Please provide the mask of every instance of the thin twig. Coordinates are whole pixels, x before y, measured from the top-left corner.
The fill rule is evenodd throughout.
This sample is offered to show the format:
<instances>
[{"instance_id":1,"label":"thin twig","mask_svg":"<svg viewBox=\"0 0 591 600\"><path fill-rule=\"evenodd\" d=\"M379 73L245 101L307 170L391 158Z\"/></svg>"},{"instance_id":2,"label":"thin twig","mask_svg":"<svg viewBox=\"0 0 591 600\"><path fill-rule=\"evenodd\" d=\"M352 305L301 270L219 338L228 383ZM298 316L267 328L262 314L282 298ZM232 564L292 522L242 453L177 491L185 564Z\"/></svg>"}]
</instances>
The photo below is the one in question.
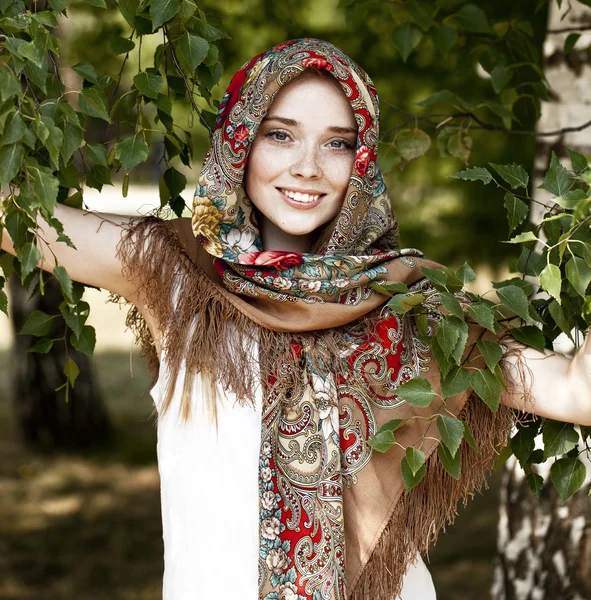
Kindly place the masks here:
<instances>
[{"instance_id":1,"label":"thin twig","mask_svg":"<svg viewBox=\"0 0 591 600\"><path fill-rule=\"evenodd\" d=\"M177 69L181 75L190 100L193 110L197 113L200 120L209 133L210 139L213 135L213 131L205 119L194 101L193 94L188 82L185 74L178 62L167 27L164 26L165 35L169 39L171 55Z\"/></svg>"}]
</instances>

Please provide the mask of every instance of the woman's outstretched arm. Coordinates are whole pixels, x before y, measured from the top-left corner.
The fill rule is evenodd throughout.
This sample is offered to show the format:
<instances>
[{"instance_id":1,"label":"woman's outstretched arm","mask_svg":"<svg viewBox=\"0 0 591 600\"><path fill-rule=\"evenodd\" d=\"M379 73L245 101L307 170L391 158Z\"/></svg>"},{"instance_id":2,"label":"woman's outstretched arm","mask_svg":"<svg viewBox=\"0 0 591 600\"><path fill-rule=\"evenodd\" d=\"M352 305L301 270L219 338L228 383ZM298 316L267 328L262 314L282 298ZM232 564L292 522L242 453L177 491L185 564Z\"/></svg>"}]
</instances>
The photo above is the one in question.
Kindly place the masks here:
<instances>
[{"instance_id":1,"label":"woman's outstretched arm","mask_svg":"<svg viewBox=\"0 0 591 600\"><path fill-rule=\"evenodd\" d=\"M529 393L524 396L518 395L503 395L503 402L514 408L548 418L587 426L591 426L591 335L587 335L583 344L572 359L562 355L550 352L542 353L532 348L510 343L506 359L514 379L519 380L518 374L521 362L526 387ZM529 394L531 401L526 399Z\"/></svg>"},{"instance_id":2,"label":"woman's outstretched arm","mask_svg":"<svg viewBox=\"0 0 591 600\"><path fill-rule=\"evenodd\" d=\"M133 287L123 274L121 261L117 255L117 249L125 226L129 224L131 218L122 216L90 212L58 204L55 208L55 215L63 224L65 233L72 241L76 249L68 247L65 243L57 241L57 233L44 220L40 219L37 240L42 259L39 266L45 270L52 271L57 262L65 268L72 279L79 282L106 289L133 301ZM2 232L2 249L14 254L13 244L5 228Z\"/></svg>"}]
</instances>

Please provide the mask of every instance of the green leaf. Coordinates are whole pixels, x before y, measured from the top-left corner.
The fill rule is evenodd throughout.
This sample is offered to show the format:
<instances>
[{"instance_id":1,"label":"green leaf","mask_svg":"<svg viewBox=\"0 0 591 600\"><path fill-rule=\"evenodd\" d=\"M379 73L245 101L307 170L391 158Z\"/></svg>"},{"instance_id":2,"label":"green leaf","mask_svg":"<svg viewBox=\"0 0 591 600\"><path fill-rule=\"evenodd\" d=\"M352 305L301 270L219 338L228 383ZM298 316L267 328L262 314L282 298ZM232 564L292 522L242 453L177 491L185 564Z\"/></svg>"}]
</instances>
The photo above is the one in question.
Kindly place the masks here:
<instances>
[{"instance_id":1,"label":"green leaf","mask_svg":"<svg viewBox=\"0 0 591 600\"><path fill-rule=\"evenodd\" d=\"M480 301L473 304L468 305L467 309L467 313L479 324L492 332L496 331L495 323L496 323L493 309L487 302Z\"/></svg>"},{"instance_id":2,"label":"green leaf","mask_svg":"<svg viewBox=\"0 0 591 600\"><path fill-rule=\"evenodd\" d=\"M464 423L464 437L469 445L476 451L479 452L479 448L477 443L467 423Z\"/></svg>"},{"instance_id":3,"label":"green leaf","mask_svg":"<svg viewBox=\"0 0 591 600\"><path fill-rule=\"evenodd\" d=\"M398 396L410 405L423 408L428 406L435 397L436 395L431 386L430 382L425 378L421 376L417 376L404 383L400 387L395 390L397 396Z\"/></svg>"},{"instance_id":4,"label":"green leaf","mask_svg":"<svg viewBox=\"0 0 591 600\"><path fill-rule=\"evenodd\" d=\"M467 164L469 159L473 143L472 138L461 131L461 130L449 136L447 146L447 150L451 156L461 159L465 163Z\"/></svg>"},{"instance_id":5,"label":"green leaf","mask_svg":"<svg viewBox=\"0 0 591 600\"><path fill-rule=\"evenodd\" d=\"M565 270L567 278L571 283L579 295L584 298L586 294L587 287L591 281L591 269L581 257L574 256L567 262Z\"/></svg>"},{"instance_id":6,"label":"green leaf","mask_svg":"<svg viewBox=\"0 0 591 600\"><path fill-rule=\"evenodd\" d=\"M545 176L544 181L541 187L545 189L556 196L564 196L571 188L575 180L575 176L562 166L558 160L555 152L552 152L552 156L550 166Z\"/></svg>"},{"instance_id":7,"label":"green leaf","mask_svg":"<svg viewBox=\"0 0 591 600\"><path fill-rule=\"evenodd\" d=\"M573 48L578 40L581 36L581 35L576 33L572 33L567 36L567 37L564 44L564 49L563 51L564 55L570 53Z\"/></svg>"},{"instance_id":8,"label":"green leaf","mask_svg":"<svg viewBox=\"0 0 591 600\"><path fill-rule=\"evenodd\" d=\"M164 173L163 178L166 185L170 193L171 197L175 197L181 194L181 192L185 189L187 181L185 176L181 173L172 167L169 167Z\"/></svg>"},{"instance_id":9,"label":"green leaf","mask_svg":"<svg viewBox=\"0 0 591 600\"><path fill-rule=\"evenodd\" d=\"M119 10L124 18L127 22L130 27L135 28L135 17L141 0L119 0L118 4Z\"/></svg>"},{"instance_id":10,"label":"green leaf","mask_svg":"<svg viewBox=\"0 0 591 600\"><path fill-rule=\"evenodd\" d=\"M497 66L492 70L491 75L491 80L493 88L496 94L499 94L506 86L511 80L513 76L513 72L510 68L502 66Z\"/></svg>"},{"instance_id":11,"label":"green leaf","mask_svg":"<svg viewBox=\"0 0 591 600\"><path fill-rule=\"evenodd\" d=\"M512 277L512 278L497 282L493 281L492 284L494 289L501 289L510 286L516 286L523 290L523 291L527 297L533 293L533 286L531 282L517 277Z\"/></svg>"},{"instance_id":12,"label":"green leaf","mask_svg":"<svg viewBox=\"0 0 591 600\"><path fill-rule=\"evenodd\" d=\"M89 306L87 302L80 301L75 305L73 307L63 302L60 306L61 313L67 325L76 337L80 336L89 314Z\"/></svg>"},{"instance_id":13,"label":"green leaf","mask_svg":"<svg viewBox=\"0 0 591 600\"><path fill-rule=\"evenodd\" d=\"M199 10L202 24L203 36L207 41L216 41L222 39L229 38L229 37L223 25L220 15L214 10L208 8L204 10Z\"/></svg>"},{"instance_id":14,"label":"green leaf","mask_svg":"<svg viewBox=\"0 0 591 600\"><path fill-rule=\"evenodd\" d=\"M522 289L515 285L510 285L497 290L497 294L502 303L512 311L526 321L529 317L528 300L526 295Z\"/></svg>"},{"instance_id":15,"label":"green leaf","mask_svg":"<svg viewBox=\"0 0 591 600\"><path fill-rule=\"evenodd\" d=\"M55 315L51 316L39 310L34 310L28 317L22 328L18 333L21 335L33 335L39 337L49 335Z\"/></svg>"},{"instance_id":16,"label":"green leaf","mask_svg":"<svg viewBox=\"0 0 591 600\"><path fill-rule=\"evenodd\" d=\"M450 316L452 317L447 317L457 328L459 332L459 337L455 347L452 353L452 357L457 365L461 364L466 344L468 337L468 328L467 324L464 320L454 316Z\"/></svg>"},{"instance_id":17,"label":"green leaf","mask_svg":"<svg viewBox=\"0 0 591 600\"><path fill-rule=\"evenodd\" d=\"M502 389L501 384L494 374L487 370L476 370L471 375L471 385L476 393L487 405L495 414L499 406Z\"/></svg>"},{"instance_id":18,"label":"green leaf","mask_svg":"<svg viewBox=\"0 0 591 600\"><path fill-rule=\"evenodd\" d=\"M408 5L409 14L412 20L424 31L428 31L432 24L435 11L435 7L433 3L418 0L413 2Z\"/></svg>"},{"instance_id":19,"label":"green leaf","mask_svg":"<svg viewBox=\"0 0 591 600\"><path fill-rule=\"evenodd\" d=\"M22 145L20 143L6 146L0 148L0 190L7 186L18 173L22 164L24 153Z\"/></svg>"},{"instance_id":20,"label":"green leaf","mask_svg":"<svg viewBox=\"0 0 591 600\"><path fill-rule=\"evenodd\" d=\"M421 269L423 274L426 276L437 289L444 288L446 287L448 280L448 276L446 272L441 269L436 269L432 268L422 267Z\"/></svg>"},{"instance_id":21,"label":"green leaf","mask_svg":"<svg viewBox=\"0 0 591 600\"><path fill-rule=\"evenodd\" d=\"M544 454L546 458L567 453L571 450L576 447L579 440L579 436L572 424L552 420L548 420L544 423L543 430Z\"/></svg>"},{"instance_id":22,"label":"green leaf","mask_svg":"<svg viewBox=\"0 0 591 600\"><path fill-rule=\"evenodd\" d=\"M431 95L422 101L415 103L419 106L429 106L436 103L451 103L455 100L455 96L450 90L444 89L436 92Z\"/></svg>"},{"instance_id":23,"label":"green leaf","mask_svg":"<svg viewBox=\"0 0 591 600\"><path fill-rule=\"evenodd\" d=\"M457 32L455 28L450 27L443 25L435 27L432 31L431 36L435 45L436 50L445 58L446 58L449 51L455 44L457 37Z\"/></svg>"},{"instance_id":24,"label":"green leaf","mask_svg":"<svg viewBox=\"0 0 591 600\"><path fill-rule=\"evenodd\" d=\"M99 118L109 123L111 123L107 108L107 99L104 90L94 87L92 87L83 89L79 97L79 108L81 112L89 116Z\"/></svg>"},{"instance_id":25,"label":"green leaf","mask_svg":"<svg viewBox=\"0 0 591 600\"><path fill-rule=\"evenodd\" d=\"M70 336L70 342L75 349L89 356L93 355L96 342L96 335L95 330L92 326L84 325L79 337L73 334Z\"/></svg>"},{"instance_id":26,"label":"green leaf","mask_svg":"<svg viewBox=\"0 0 591 600\"><path fill-rule=\"evenodd\" d=\"M409 23L404 23L396 28L392 33L392 40L395 46L399 51L404 62L406 62L413 49L418 45L422 38L422 34L419 28Z\"/></svg>"},{"instance_id":27,"label":"green leaf","mask_svg":"<svg viewBox=\"0 0 591 600\"><path fill-rule=\"evenodd\" d=\"M450 313L458 317L458 318L463 319L464 317L462 306L454 295L448 292L440 292L439 296L442 304Z\"/></svg>"},{"instance_id":28,"label":"green leaf","mask_svg":"<svg viewBox=\"0 0 591 600\"><path fill-rule=\"evenodd\" d=\"M20 141L25 136L26 128L24 121L19 113L14 109L8 116L5 122L4 130L0 138L0 146L10 145Z\"/></svg>"},{"instance_id":29,"label":"green leaf","mask_svg":"<svg viewBox=\"0 0 591 600\"><path fill-rule=\"evenodd\" d=\"M458 481L461 473L461 453L457 453L453 457L444 444L440 443L438 446L438 457L445 470Z\"/></svg>"},{"instance_id":30,"label":"green leaf","mask_svg":"<svg viewBox=\"0 0 591 600\"><path fill-rule=\"evenodd\" d=\"M42 354L47 354L52 348L55 341L54 339L44 337L36 341L26 352L34 352Z\"/></svg>"},{"instance_id":31,"label":"green leaf","mask_svg":"<svg viewBox=\"0 0 591 600\"><path fill-rule=\"evenodd\" d=\"M493 372L496 366L502 358L502 349L498 343L490 342L482 340L478 340L477 345L486 363L488 368Z\"/></svg>"},{"instance_id":32,"label":"green leaf","mask_svg":"<svg viewBox=\"0 0 591 600\"><path fill-rule=\"evenodd\" d=\"M157 99L163 84L163 79L161 74L153 69L140 73L134 76L133 80L135 87L139 90L141 94L149 98Z\"/></svg>"},{"instance_id":33,"label":"green leaf","mask_svg":"<svg viewBox=\"0 0 591 600\"><path fill-rule=\"evenodd\" d=\"M86 147L86 155L87 159L91 160L96 164L104 167L108 167L107 160L106 150L103 144L88 144Z\"/></svg>"},{"instance_id":34,"label":"green leaf","mask_svg":"<svg viewBox=\"0 0 591 600\"><path fill-rule=\"evenodd\" d=\"M136 166L147 159L149 153L149 149L146 143L136 135L130 137L118 142L115 147L115 156L121 163L128 174L135 166Z\"/></svg>"},{"instance_id":35,"label":"green leaf","mask_svg":"<svg viewBox=\"0 0 591 600\"><path fill-rule=\"evenodd\" d=\"M79 123L68 119L64 124L63 141L60 148L60 153L63 159L64 163L68 163L74 152L84 144L84 132Z\"/></svg>"},{"instance_id":36,"label":"green leaf","mask_svg":"<svg viewBox=\"0 0 591 600\"><path fill-rule=\"evenodd\" d=\"M562 282L561 277L560 268L550 262L542 271L539 278L540 280L540 284L550 295L556 299L559 304L561 303L560 295Z\"/></svg>"},{"instance_id":37,"label":"green leaf","mask_svg":"<svg viewBox=\"0 0 591 600\"><path fill-rule=\"evenodd\" d=\"M59 282L63 294L66 299L71 300L72 298L72 281L65 268L60 265L56 265L53 270L53 274Z\"/></svg>"},{"instance_id":38,"label":"green leaf","mask_svg":"<svg viewBox=\"0 0 591 600\"><path fill-rule=\"evenodd\" d=\"M63 372L66 377L68 382L71 387L74 387L76 380L80 373L80 371L76 363L70 358L68 358L64 366Z\"/></svg>"},{"instance_id":39,"label":"green leaf","mask_svg":"<svg viewBox=\"0 0 591 600\"><path fill-rule=\"evenodd\" d=\"M562 458L555 461L550 470L550 477L562 500L564 502L580 489L585 480L586 474L586 467L576 456L569 458Z\"/></svg>"},{"instance_id":40,"label":"green leaf","mask_svg":"<svg viewBox=\"0 0 591 600\"><path fill-rule=\"evenodd\" d=\"M405 314L425 301L425 297L423 294L415 293L409 294L395 294L387 304L388 308L389 307L395 312L399 314Z\"/></svg>"},{"instance_id":41,"label":"green leaf","mask_svg":"<svg viewBox=\"0 0 591 600\"><path fill-rule=\"evenodd\" d=\"M571 210L575 209L578 204L583 200L587 200L587 194L583 190L579 189L574 189L569 191L563 196L559 196L553 199L557 204L566 210Z\"/></svg>"},{"instance_id":42,"label":"green leaf","mask_svg":"<svg viewBox=\"0 0 591 600\"><path fill-rule=\"evenodd\" d=\"M532 454L535 449L535 440L538 434L539 428L539 424L536 422L520 425L517 433L512 438L510 442L511 449L516 458L523 464L528 463Z\"/></svg>"},{"instance_id":43,"label":"green leaf","mask_svg":"<svg viewBox=\"0 0 591 600\"><path fill-rule=\"evenodd\" d=\"M132 40L118 36L114 36L109 38L109 42L112 49L115 54L122 54L127 53L131 51L135 48L135 44Z\"/></svg>"},{"instance_id":44,"label":"green leaf","mask_svg":"<svg viewBox=\"0 0 591 600\"><path fill-rule=\"evenodd\" d=\"M491 163L488 164L514 189L521 188L527 189L529 181L529 175L521 165L514 164L502 165Z\"/></svg>"},{"instance_id":45,"label":"green leaf","mask_svg":"<svg viewBox=\"0 0 591 600\"><path fill-rule=\"evenodd\" d=\"M460 336L459 328L448 318L444 318L437 324L436 337L446 357L450 357L455 348Z\"/></svg>"},{"instance_id":46,"label":"green leaf","mask_svg":"<svg viewBox=\"0 0 591 600\"><path fill-rule=\"evenodd\" d=\"M504 206L506 208L509 224L509 233L511 233L525 220L529 213L529 208L526 203L516 197L511 193L505 193Z\"/></svg>"},{"instance_id":47,"label":"green leaf","mask_svg":"<svg viewBox=\"0 0 591 600\"><path fill-rule=\"evenodd\" d=\"M590 158L588 155L584 155L569 149L567 149L569 156L571 161L572 169L577 172L585 171L589 167L590 163Z\"/></svg>"},{"instance_id":48,"label":"green leaf","mask_svg":"<svg viewBox=\"0 0 591 600\"><path fill-rule=\"evenodd\" d=\"M462 368L457 366L454 366L441 382L442 394L442 398L445 399L453 395L461 393L467 390L470 385L471 380L469 372Z\"/></svg>"},{"instance_id":49,"label":"green leaf","mask_svg":"<svg viewBox=\"0 0 591 600\"><path fill-rule=\"evenodd\" d=\"M507 241L506 243L516 244L519 243L526 243L539 240L538 239L535 234L531 231L527 231L521 233Z\"/></svg>"},{"instance_id":50,"label":"green leaf","mask_svg":"<svg viewBox=\"0 0 591 600\"><path fill-rule=\"evenodd\" d=\"M73 70L81 76L85 80L95 84L98 83L101 76L98 74L93 64L85 60L81 61L72 67Z\"/></svg>"},{"instance_id":51,"label":"green leaf","mask_svg":"<svg viewBox=\"0 0 591 600\"><path fill-rule=\"evenodd\" d=\"M573 342L572 337L571 330L573 329L573 325L569 323L569 321L566 316L561 305L560 306L556 300L552 300L548 305L548 309L552 318L556 324Z\"/></svg>"},{"instance_id":52,"label":"green leaf","mask_svg":"<svg viewBox=\"0 0 591 600\"><path fill-rule=\"evenodd\" d=\"M438 342L436 338L431 338L431 352L437 364L439 370L442 377L446 377L450 371L454 364L452 360L446 357Z\"/></svg>"},{"instance_id":53,"label":"green leaf","mask_svg":"<svg viewBox=\"0 0 591 600\"><path fill-rule=\"evenodd\" d=\"M535 497L539 500L542 490L544 486L544 481L543 477L536 473L532 472L526 476L526 480L529 486Z\"/></svg>"},{"instance_id":54,"label":"green leaf","mask_svg":"<svg viewBox=\"0 0 591 600\"><path fill-rule=\"evenodd\" d=\"M3 103L14 96L19 94L23 91L20 83L3 63L0 67L0 101Z\"/></svg>"},{"instance_id":55,"label":"green leaf","mask_svg":"<svg viewBox=\"0 0 591 600\"><path fill-rule=\"evenodd\" d=\"M417 449L412 446L408 446L406 450L406 460L414 477L425 463L425 455L422 451Z\"/></svg>"},{"instance_id":56,"label":"green leaf","mask_svg":"<svg viewBox=\"0 0 591 600\"><path fill-rule=\"evenodd\" d=\"M44 167L30 167L29 172L32 177L32 188L36 201L47 209L52 214L56 203L59 187L59 180L52 174L50 170Z\"/></svg>"},{"instance_id":57,"label":"green leaf","mask_svg":"<svg viewBox=\"0 0 591 600\"><path fill-rule=\"evenodd\" d=\"M384 431L391 431L393 432L399 428L404 422L404 420L398 419L394 419L387 422L380 427L376 433L380 433Z\"/></svg>"},{"instance_id":58,"label":"green leaf","mask_svg":"<svg viewBox=\"0 0 591 600\"><path fill-rule=\"evenodd\" d=\"M178 40L177 50L179 54L191 71L193 71L201 64L208 54L209 45L207 41L201 37L187 33Z\"/></svg>"},{"instance_id":59,"label":"green leaf","mask_svg":"<svg viewBox=\"0 0 591 600\"><path fill-rule=\"evenodd\" d=\"M512 328L510 331L511 335L517 340L538 350L543 353L545 348L545 339L543 333L538 327L532 326L526 326L518 328Z\"/></svg>"},{"instance_id":60,"label":"green leaf","mask_svg":"<svg viewBox=\"0 0 591 600\"><path fill-rule=\"evenodd\" d=\"M408 287L406 284L398 282L398 283L384 285L373 283L371 285L372 288L382 294L387 296L391 296L397 293L408 293L409 291Z\"/></svg>"},{"instance_id":61,"label":"green leaf","mask_svg":"<svg viewBox=\"0 0 591 600\"><path fill-rule=\"evenodd\" d=\"M455 15L462 28L466 31L477 33L492 34L493 31L488 21L486 14L483 9L475 4L465 4Z\"/></svg>"},{"instance_id":62,"label":"green leaf","mask_svg":"<svg viewBox=\"0 0 591 600\"><path fill-rule=\"evenodd\" d=\"M464 284L472 282L476 279L476 275L473 269L465 262L456 272L455 274L458 280Z\"/></svg>"},{"instance_id":63,"label":"green leaf","mask_svg":"<svg viewBox=\"0 0 591 600\"><path fill-rule=\"evenodd\" d=\"M407 461L406 457L404 457L401 462L401 471L404 484L407 492L414 488L422 479L426 472L426 467L424 464L414 475Z\"/></svg>"},{"instance_id":64,"label":"green leaf","mask_svg":"<svg viewBox=\"0 0 591 600\"><path fill-rule=\"evenodd\" d=\"M153 24L152 27L152 31L156 31L159 27L176 16L179 12L180 4L179 0L152 0L150 8L150 12Z\"/></svg>"},{"instance_id":65,"label":"green leaf","mask_svg":"<svg viewBox=\"0 0 591 600\"><path fill-rule=\"evenodd\" d=\"M398 132L395 144L403 160L409 162L425 154L429 149L431 145L431 139L429 135L420 129L403 129Z\"/></svg>"},{"instance_id":66,"label":"green leaf","mask_svg":"<svg viewBox=\"0 0 591 600\"><path fill-rule=\"evenodd\" d=\"M96 7L101 8L107 8L107 6L105 0L86 0L87 3Z\"/></svg>"},{"instance_id":67,"label":"green leaf","mask_svg":"<svg viewBox=\"0 0 591 600\"><path fill-rule=\"evenodd\" d=\"M9 233L14 245L17 250L23 247L31 239L31 235L27 233L29 229L35 227L35 223L30 218L27 214L20 210L14 210L7 213L5 221L5 226Z\"/></svg>"},{"instance_id":68,"label":"green leaf","mask_svg":"<svg viewBox=\"0 0 591 600\"><path fill-rule=\"evenodd\" d=\"M486 168L482 167L470 167L472 168L467 168L459 172L453 174L448 177L452 178L473 181L481 181L486 185L491 182L493 178L491 174Z\"/></svg>"},{"instance_id":69,"label":"green leaf","mask_svg":"<svg viewBox=\"0 0 591 600\"><path fill-rule=\"evenodd\" d=\"M461 420L443 415L439 415L437 422L437 426L443 442L448 449L452 457L455 456L460 446L464 432L464 424Z\"/></svg>"},{"instance_id":70,"label":"green leaf","mask_svg":"<svg viewBox=\"0 0 591 600\"><path fill-rule=\"evenodd\" d=\"M28 276L34 270L41 259L41 255L36 245L32 243L26 243L18 255L21 265L21 281L24 281Z\"/></svg>"},{"instance_id":71,"label":"green leaf","mask_svg":"<svg viewBox=\"0 0 591 600\"><path fill-rule=\"evenodd\" d=\"M385 452L391 448L395 444L395 440L394 433L390 430L385 430L377 433L368 440L368 445L375 450L379 452Z\"/></svg>"}]
</instances>

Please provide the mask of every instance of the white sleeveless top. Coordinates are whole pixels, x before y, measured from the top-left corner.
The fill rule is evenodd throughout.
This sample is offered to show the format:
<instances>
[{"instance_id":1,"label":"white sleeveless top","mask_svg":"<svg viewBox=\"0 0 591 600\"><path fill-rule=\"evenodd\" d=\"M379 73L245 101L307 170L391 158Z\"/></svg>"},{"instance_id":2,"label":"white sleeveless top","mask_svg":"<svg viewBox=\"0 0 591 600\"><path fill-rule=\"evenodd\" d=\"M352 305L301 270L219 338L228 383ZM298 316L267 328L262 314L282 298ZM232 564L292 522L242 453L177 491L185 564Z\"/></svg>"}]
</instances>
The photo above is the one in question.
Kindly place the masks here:
<instances>
[{"instance_id":1,"label":"white sleeveless top","mask_svg":"<svg viewBox=\"0 0 591 600\"><path fill-rule=\"evenodd\" d=\"M163 600L232 600L236 598L258 600L259 512L258 477L261 419L261 397L257 398L256 408L239 406L233 394L220 392L221 401L218 411L218 432L202 410L203 382L199 375L192 396L191 418L186 425L178 414L184 371L180 371L169 410L158 418L158 462L160 475L164 549L164 565ZM417 555L417 561L410 566L405 578L401 600L436 600L435 591L430 574L421 558ZM156 408L160 407L163 396L162 380L166 364L161 366L160 378L151 391Z\"/></svg>"}]
</instances>

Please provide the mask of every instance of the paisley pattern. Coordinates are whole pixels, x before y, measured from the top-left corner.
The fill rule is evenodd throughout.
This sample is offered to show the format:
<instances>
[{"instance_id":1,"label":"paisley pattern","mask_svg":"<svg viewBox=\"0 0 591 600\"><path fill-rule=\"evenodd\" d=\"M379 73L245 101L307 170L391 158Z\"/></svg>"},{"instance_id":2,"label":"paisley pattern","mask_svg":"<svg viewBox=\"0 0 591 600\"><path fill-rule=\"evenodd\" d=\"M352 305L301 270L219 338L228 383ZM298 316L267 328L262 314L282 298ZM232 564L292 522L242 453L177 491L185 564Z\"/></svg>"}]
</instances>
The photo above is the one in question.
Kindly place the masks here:
<instances>
[{"instance_id":1,"label":"paisley pattern","mask_svg":"<svg viewBox=\"0 0 591 600\"><path fill-rule=\"evenodd\" d=\"M252 59L234 76L221 102L210 151L206 157L195 196L192 225L195 236L211 256L227 290L235 294L280 303L334 303L356 306L374 295L370 282L384 280L388 274L386 264L397 258L412 268L422 253L414 249L401 250L398 246L398 228L377 161L379 107L375 88L365 72L335 46L321 40L305 39L286 42ZM324 338L305 337L306 342L291 344L291 357L265 383L259 478L260 526L259 595L261 600L344 600L347 596L346 557L343 497L344 487L356 485L358 475L373 455L367 441L388 414L402 404L395 391L404 382L427 369L427 349L418 339L411 323L384 309L374 334L369 339L350 326L341 353L342 368L337 372L322 361ZM355 161L344 203L329 241L318 255L263 250L254 211L243 185L249 149L270 105L280 88L307 68L325 69L338 80L354 111L358 132Z\"/></svg>"}]
</instances>

